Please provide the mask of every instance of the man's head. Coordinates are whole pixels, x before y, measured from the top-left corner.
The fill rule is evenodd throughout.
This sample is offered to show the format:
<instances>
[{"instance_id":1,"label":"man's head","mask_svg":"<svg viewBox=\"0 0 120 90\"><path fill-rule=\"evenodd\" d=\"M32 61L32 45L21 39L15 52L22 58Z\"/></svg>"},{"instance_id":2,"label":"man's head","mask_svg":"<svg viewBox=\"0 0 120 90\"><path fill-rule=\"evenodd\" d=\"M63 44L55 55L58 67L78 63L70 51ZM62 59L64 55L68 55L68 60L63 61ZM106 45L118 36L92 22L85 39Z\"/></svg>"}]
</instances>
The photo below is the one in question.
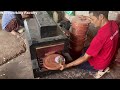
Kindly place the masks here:
<instances>
[{"instance_id":1,"label":"man's head","mask_svg":"<svg viewBox=\"0 0 120 90\"><path fill-rule=\"evenodd\" d=\"M108 20L108 15L109 11L89 11L90 19L91 19L91 23L93 23L95 27L102 27Z\"/></svg>"}]
</instances>

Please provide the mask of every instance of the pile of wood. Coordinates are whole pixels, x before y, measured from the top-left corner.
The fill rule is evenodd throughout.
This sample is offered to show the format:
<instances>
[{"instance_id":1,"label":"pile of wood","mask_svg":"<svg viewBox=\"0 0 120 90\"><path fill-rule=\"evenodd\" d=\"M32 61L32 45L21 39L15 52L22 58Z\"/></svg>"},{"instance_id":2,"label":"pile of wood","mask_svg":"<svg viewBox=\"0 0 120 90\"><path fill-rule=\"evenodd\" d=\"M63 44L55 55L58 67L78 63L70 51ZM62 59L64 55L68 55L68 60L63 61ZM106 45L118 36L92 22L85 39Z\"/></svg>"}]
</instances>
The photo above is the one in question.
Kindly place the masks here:
<instances>
[{"instance_id":1,"label":"pile of wood","mask_svg":"<svg viewBox=\"0 0 120 90\"><path fill-rule=\"evenodd\" d=\"M88 19L87 21L87 18L83 16L79 17L81 16L77 16L73 18L72 23L72 27L70 36L71 40L70 44L71 48L70 53L71 51L72 56L77 56L73 59L75 59L79 57L81 52L84 47L84 44L86 40L87 34L86 34L88 29L89 23L90 23Z\"/></svg>"}]
</instances>

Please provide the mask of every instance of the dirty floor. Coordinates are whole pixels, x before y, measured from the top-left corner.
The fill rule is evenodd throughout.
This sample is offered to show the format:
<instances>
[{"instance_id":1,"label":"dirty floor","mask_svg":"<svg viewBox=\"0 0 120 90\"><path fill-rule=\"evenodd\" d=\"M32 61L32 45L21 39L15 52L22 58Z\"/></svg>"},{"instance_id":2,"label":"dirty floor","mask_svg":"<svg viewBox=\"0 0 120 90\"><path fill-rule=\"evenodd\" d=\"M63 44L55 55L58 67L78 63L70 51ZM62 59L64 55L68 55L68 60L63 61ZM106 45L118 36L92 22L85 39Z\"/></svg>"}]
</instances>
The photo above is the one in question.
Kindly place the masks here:
<instances>
[{"instance_id":1,"label":"dirty floor","mask_svg":"<svg viewBox=\"0 0 120 90\"><path fill-rule=\"evenodd\" d=\"M86 70L81 69L77 67L72 67L74 68L70 68L63 71L60 71L60 72L49 75L44 76L44 77L38 79L95 79L92 74L94 73L92 72L90 72ZM107 73L102 77L99 79L120 79L120 67L114 66L113 66L110 71L110 73Z\"/></svg>"}]
</instances>

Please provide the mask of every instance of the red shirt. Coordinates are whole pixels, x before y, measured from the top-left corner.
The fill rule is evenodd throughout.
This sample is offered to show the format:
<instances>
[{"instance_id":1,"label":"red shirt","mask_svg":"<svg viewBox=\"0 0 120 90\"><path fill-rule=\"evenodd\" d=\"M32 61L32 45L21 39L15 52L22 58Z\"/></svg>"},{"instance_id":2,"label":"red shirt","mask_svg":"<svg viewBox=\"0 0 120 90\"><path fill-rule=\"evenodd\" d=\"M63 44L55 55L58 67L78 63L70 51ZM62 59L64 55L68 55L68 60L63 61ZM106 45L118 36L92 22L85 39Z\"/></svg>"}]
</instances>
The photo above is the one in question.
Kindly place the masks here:
<instances>
[{"instance_id":1,"label":"red shirt","mask_svg":"<svg viewBox=\"0 0 120 90\"><path fill-rule=\"evenodd\" d=\"M113 56L115 53L118 41L119 32L118 30L118 26L116 22L114 21L108 21L108 23L104 25L104 26L100 28L97 34L93 39L90 45L90 46L86 52L88 55L93 56L87 61L91 64L90 65L94 67L94 69L98 70L102 70L106 68L110 63L113 57Z\"/></svg>"}]
</instances>

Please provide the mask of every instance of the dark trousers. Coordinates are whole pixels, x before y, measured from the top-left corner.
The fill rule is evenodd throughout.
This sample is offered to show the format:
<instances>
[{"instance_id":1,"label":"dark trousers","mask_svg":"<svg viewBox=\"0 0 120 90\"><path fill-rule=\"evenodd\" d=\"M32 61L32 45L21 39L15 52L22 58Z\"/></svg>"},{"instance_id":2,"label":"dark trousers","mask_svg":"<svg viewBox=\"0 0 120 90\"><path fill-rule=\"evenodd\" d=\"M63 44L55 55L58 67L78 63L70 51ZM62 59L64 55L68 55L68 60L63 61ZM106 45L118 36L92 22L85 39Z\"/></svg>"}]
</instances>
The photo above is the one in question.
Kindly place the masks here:
<instances>
[{"instance_id":1,"label":"dark trousers","mask_svg":"<svg viewBox=\"0 0 120 90\"><path fill-rule=\"evenodd\" d=\"M87 61L83 63L79 65L78 64L78 68L90 71L95 72L99 71L97 70L96 70L90 65L88 61Z\"/></svg>"}]
</instances>

